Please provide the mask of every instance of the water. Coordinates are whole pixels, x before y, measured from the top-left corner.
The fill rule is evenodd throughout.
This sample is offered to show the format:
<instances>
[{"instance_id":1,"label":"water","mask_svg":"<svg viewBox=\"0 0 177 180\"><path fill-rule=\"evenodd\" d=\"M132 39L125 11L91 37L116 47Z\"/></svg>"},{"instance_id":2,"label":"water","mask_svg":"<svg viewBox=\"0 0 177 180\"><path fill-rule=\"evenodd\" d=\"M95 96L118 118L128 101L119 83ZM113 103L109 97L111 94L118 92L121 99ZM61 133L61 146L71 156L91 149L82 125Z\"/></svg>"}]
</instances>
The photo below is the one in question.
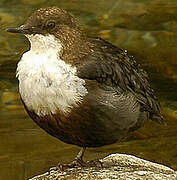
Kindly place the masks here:
<instances>
[{"instance_id":1,"label":"water","mask_svg":"<svg viewBox=\"0 0 177 180\"><path fill-rule=\"evenodd\" d=\"M57 2L53 0L1 0L0 3L0 99L0 180L23 180L43 172L60 162L70 162L80 149L75 146L65 144L50 136L33 123L24 110L19 98L18 91L18 83L15 77L15 70L16 64L21 54L29 48L28 42L23 36L6 33L5 30L8 27L15 27L22 24L31 13L36 9L40 7L55 5L70 11L78 18L84 29L89 35L100 36L123 48L127 49L143 66L149 73L152 84L157 93L161 103L163 113L167 122L167 126L161 126L152 122L147 123L145 127L141 129L130 137L127 142L112 145L94 149L88 149L86 153L86 159L94 159L99 157L103 157L108 154L117 152L131 154L156 162L169 166L177 170L177 90L177 60L176 62L177 36L176 32L177 26L177 2L172 0L159 1L121 0L118 1L114 0L107 1L103 0L98 1L88 0L83 1L79 0L64 1Z\"/></svg>"}]
</instances>

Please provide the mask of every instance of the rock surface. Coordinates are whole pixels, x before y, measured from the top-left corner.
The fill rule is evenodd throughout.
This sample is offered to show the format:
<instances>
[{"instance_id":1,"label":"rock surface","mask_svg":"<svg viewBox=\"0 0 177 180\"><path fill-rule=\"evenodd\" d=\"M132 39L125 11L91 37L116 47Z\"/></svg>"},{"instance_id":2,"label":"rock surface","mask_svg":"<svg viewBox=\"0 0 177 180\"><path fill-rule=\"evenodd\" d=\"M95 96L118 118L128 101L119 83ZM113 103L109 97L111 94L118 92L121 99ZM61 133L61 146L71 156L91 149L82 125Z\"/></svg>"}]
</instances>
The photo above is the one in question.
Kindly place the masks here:
<instances>
[{"instance_id":1,"label":"rock surface","mask_svg":"<svg viewBox=\"0 0 177 180\"><path fill-rule=\"evenodd\" d=\"M90 168L74 168L63 171L63 172L59 171L55 171L53 170L44 174L35 177L29 180L114 180L112 179L127 180L177 180L177 172L170 168L165 166L135 157L135 156L123 154L112 154L100 160L103 164L103 167L98 168L94 167Z\"/></svg>"}]
</instances>

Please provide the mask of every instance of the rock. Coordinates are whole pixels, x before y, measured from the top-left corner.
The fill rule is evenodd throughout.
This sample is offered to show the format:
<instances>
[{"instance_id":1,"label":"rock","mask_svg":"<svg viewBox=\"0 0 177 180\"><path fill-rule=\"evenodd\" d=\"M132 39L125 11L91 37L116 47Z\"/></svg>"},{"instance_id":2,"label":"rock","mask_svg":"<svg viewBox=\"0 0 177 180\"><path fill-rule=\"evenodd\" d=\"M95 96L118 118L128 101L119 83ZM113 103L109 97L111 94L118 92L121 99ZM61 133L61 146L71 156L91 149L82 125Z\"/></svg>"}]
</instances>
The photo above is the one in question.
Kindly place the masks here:
<instances>
[{"instance_id":1,"label":"rock","mask_svg":"<svg viewBox=\"0 0 177 180\"><path fill-rule=\"evenodd\" d=\"M68 169L64 171L55 171L53 170L51 171L35 177L29 180L63 180L61 179L70 180L104 180L113 180L111 179L128 180L177 180L177 173L172 169L163 165L162 165L145 160L136 157L131 155L121 154L112 154L100 160L103 164L102 168L95 167L89 168L76 168Z\"/></svg>"}]
</instances>

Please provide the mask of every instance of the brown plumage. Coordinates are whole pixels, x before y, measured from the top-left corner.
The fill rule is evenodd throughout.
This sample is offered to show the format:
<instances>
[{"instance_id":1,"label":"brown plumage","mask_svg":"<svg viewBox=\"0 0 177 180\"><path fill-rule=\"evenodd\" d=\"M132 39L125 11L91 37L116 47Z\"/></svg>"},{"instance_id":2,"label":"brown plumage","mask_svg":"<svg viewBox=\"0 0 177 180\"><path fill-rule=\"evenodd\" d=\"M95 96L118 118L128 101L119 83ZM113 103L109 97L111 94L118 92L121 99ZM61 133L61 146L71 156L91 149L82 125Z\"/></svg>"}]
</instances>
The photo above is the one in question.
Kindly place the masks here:
<instances>
[{"instance_id":1,"label":"brown plumage","mask_svg":"<svg viewBox=\"0 0 177 180\"><path fill-rule=\"evenodd\" d=\"M35 12L27 21L27 23L19 28L12 28L7 31L12 32L35 35L36 34L41 34L45 36L49 34L54 35L60 42L62 46L62 52L58 56L68 64L77 69L77 76L85 81L85 88L87 89L88 93L77 106L73 106L68 114L63 113L59 108L55 113L51 113L44 116L40 116L33 109L29 109L23 101L26 110L32 119L43 129L51 135L59 139L64 142L77 145L81 147L96 147L111 144L117 141L121 141L130 132L135 130L144 125L147 120L150 119L159 123L164 121L159 109L159 104L155 95L148 81L148 75L135 60L134 57L131 56L125 51L100 38L87 37L80 29L75 19L67 12L56 7L49 7L47 8L42 8Z\"/></svg>"}]
</instances>

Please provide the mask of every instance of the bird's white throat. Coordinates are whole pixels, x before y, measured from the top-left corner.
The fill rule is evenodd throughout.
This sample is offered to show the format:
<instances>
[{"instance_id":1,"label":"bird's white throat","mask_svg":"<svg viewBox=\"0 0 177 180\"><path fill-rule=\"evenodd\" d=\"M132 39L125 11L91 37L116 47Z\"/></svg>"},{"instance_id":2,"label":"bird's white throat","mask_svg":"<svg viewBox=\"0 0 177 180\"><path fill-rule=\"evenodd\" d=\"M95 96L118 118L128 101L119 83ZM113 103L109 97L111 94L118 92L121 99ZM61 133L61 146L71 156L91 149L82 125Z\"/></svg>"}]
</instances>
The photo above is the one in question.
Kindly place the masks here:
<instances>
[{"instance_id":1,"label":"bird's white throat","mask_svg":"<svg viewBox=\"0 0 177 180\"><path fill-rule=\"evenodd\" d=\"M85 81L76 76L77 69L69 64L62 60L59 55L62 49L60 42L52 35L45 36L37 34L35 35L27 35L28 40L29 39L31 46L30 50L23 54L22 58L18 64L17 71L17 75L19 82L19 89L21 97L28 109L34 111L40 116L44 116L50 114L55 114L58 110L66 114L70 112L73 106L77 106L82 100L84 96L88 93L85 87Z\"/></svg>"}]
</instances>

